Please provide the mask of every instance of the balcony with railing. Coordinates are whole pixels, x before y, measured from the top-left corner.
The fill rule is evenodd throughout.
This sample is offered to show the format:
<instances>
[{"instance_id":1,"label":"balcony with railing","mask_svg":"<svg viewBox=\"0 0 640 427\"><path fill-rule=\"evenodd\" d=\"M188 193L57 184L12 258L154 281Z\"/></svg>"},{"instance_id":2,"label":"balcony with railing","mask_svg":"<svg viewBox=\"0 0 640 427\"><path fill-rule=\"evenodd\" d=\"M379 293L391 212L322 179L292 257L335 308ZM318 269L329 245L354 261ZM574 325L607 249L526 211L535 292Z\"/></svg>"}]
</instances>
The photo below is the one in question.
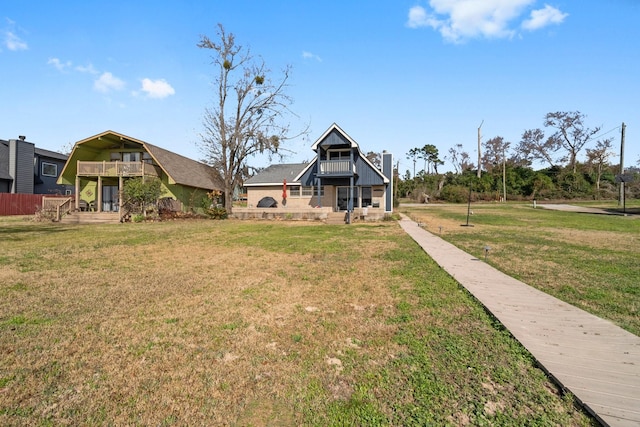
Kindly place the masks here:
<instances>
[{"instance_id":1,"label":"balcony with railing","mask_svg":"<svg viewBox=\"0 0 640 427\"><path fill-rule=\"evenodd\" d=\"M161 177L161 172L159 166L144 162L130 162L118 161L110 162L104 161L100 162L82 161L77 161L77 176L124 177L140 177L144 176L157 177Z\"/></svg>"},{"instance_id":2,"label":"balcony with railing","mask_svg":"<svg viewBox=\"0 0 640 427\"><path fill-rule=\"evenodd\" d=\"M348 160L321 160L319 164L320 168L320 175L327 176L350 176L355 175L356 171L355 165L352 161Z\"/></svg>"}]
</instances>

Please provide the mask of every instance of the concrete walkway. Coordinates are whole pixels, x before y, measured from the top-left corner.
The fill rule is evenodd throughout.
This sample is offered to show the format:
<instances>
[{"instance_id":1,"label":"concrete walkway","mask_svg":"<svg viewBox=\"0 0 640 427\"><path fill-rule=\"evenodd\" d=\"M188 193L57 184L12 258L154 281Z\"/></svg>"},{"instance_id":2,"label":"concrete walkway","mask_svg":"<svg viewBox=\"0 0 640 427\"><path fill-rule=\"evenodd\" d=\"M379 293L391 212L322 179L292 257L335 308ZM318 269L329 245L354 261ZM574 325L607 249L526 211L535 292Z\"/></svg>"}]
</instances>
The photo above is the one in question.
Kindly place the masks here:
<instances>
[{"instance_id":1,"label":"concrete walkway","mask_svg":"<svg viewBox=\"0 0 640 427\"><path fill-rule=\"evenodd\" d=\"M564 388L572 393L603 425L616 426L640 426L640 337L630 333L609 322L559 300L503 273L421 228L417 223L402 215L401 226L435 261L483 304L537 360L542 368Z\"/></svg>"}]
</instances>

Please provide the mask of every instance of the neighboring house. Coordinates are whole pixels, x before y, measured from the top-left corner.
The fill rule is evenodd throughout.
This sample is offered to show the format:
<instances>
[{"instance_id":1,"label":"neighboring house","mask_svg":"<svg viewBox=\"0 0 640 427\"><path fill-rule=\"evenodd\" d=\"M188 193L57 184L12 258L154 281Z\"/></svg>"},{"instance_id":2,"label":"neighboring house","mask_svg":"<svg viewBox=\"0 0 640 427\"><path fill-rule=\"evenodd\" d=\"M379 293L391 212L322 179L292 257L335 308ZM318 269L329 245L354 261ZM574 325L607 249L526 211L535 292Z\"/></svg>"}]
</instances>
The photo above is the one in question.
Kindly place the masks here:
<instances>
[{"instance_id":1,"label":"neighboring house","mask_svg":"<svg viewBox=\"0 0 640 427\"><path fill-rule=\"evenodd\" d=\"M221 188L215 177L216 173L214 169L204 164L145 142L111 131L107 131L77 142L58 180L60 184L75 185L76 210L86 206L98 212L121 212L122 202L120 195L126 179L137 177L151 177L160 178L162 185L162 193L161 197L178 201L181 210L190 210L201 208L207 192Z\"/></svg>"},{"instance_id":2,"label":"neighboring house","mask_svg":"<svg viewBox=\"0 0 640 427\"><path fill-rule=\"evenodd\" d=\"M42 194L53 195L73 194L73 185L60 185L56 182L66 162L68 156L60 153L37 148L33 143L26 141L26 137L22 136L17 139L13 139L6 141L0 139L0 193Z\"/></svg>"},{"instance_id":3,"label":"neighboring house","mask_svg":"<svg viewBox=\"0 0 640 427\"><path fill-rule=\"evenodd\" d=\"M382 153L382 166L380 170L370 162L360 149L358 144L337 125L333 123L311 147L317 154L311 162L302 164L286 164L272 165L245 182L247 193L247 206L254 209L263 197L273 197L278 203L278 207L290 209L315 208L330 208L336 212L352 212L357 209L364 210L374 218L393 211L393 158L391 153Z\"/></svg>"}]
</instances>

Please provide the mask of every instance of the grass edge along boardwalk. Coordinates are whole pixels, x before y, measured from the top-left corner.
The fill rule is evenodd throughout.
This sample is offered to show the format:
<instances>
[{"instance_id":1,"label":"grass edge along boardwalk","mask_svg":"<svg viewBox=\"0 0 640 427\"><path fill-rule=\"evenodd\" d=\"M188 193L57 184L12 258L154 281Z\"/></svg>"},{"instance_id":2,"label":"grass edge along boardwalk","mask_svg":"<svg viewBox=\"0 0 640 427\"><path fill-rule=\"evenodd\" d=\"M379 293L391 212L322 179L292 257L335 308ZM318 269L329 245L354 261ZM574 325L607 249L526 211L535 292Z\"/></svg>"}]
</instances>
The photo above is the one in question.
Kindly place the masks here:
<instances>
[{"instance_id":1,"label":"grass edge along boardwalk","mask_svg":"<svg viewBox=\"0 0 640 427\"><path fill-rule=\"evenodd\" d=\"M609 322L568 304L506 275L485 263L426 231L405 216L400 224L429 255L484 305L531 353L545 370L564 388L570 390L604 425L621 426L640 425L640 338Z\"/></svg>"},{"instance_id":2,"label":"grass edge along boardwalk","mask_svg":"<svg viewBox=\"0 0 640 427\"><path fill-rule=\"evenodd\" d=\"M535 425L596 425L570 395L561 393L519 343L407 236L395 222L334 226L303 222L182 221L157 223L70 226L35 223L2 218L0 230L0 425Z\"/></svg>"}]
</instances>

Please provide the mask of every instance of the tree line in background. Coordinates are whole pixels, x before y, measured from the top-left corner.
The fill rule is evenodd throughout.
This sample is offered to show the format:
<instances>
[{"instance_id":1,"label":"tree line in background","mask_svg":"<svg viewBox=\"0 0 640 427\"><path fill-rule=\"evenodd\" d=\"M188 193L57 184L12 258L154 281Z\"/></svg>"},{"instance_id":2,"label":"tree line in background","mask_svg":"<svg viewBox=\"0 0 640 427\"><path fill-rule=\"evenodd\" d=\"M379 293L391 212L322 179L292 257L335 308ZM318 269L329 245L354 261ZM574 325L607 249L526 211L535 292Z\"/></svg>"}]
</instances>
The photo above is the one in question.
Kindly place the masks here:
<instances>
[{"instance_id":1,"label":"tree line in background","mask_svg":"<svg viewBox=\"0 0 640 427\"><path fill-rule=\"evenodd\" d=\"M437 147L431 144L409 150L407 157L413 164L413 173L409 170L402 176L398 176L397 197L410 198L421 203L431 199L452 202L466 202L471 194L474 199L490 200L517 199L572 199L576 198L615 199L619 197L617 178L620 174L620 164L611 164L610 159L615 156L613 137L605 137L620 127L601 135L601 127L590 128L585 125L586 116L579 111L571 112L550 112L545 116L544 127L550 131L548 137L542 128L525 130L517 146L498 135L481 143L480 167L482 172L478 178L478 166L460 144L451 147L444 158L453 165L454 171L443 174L438 174L438 167L444 164ZM633 198L640 196L640 169L634 166L626 169L627 175L635 175L633 182L625 183L626 197ZM546 165L537 171L531 166L535 163Z\"/></svg>"}]
</instances>

